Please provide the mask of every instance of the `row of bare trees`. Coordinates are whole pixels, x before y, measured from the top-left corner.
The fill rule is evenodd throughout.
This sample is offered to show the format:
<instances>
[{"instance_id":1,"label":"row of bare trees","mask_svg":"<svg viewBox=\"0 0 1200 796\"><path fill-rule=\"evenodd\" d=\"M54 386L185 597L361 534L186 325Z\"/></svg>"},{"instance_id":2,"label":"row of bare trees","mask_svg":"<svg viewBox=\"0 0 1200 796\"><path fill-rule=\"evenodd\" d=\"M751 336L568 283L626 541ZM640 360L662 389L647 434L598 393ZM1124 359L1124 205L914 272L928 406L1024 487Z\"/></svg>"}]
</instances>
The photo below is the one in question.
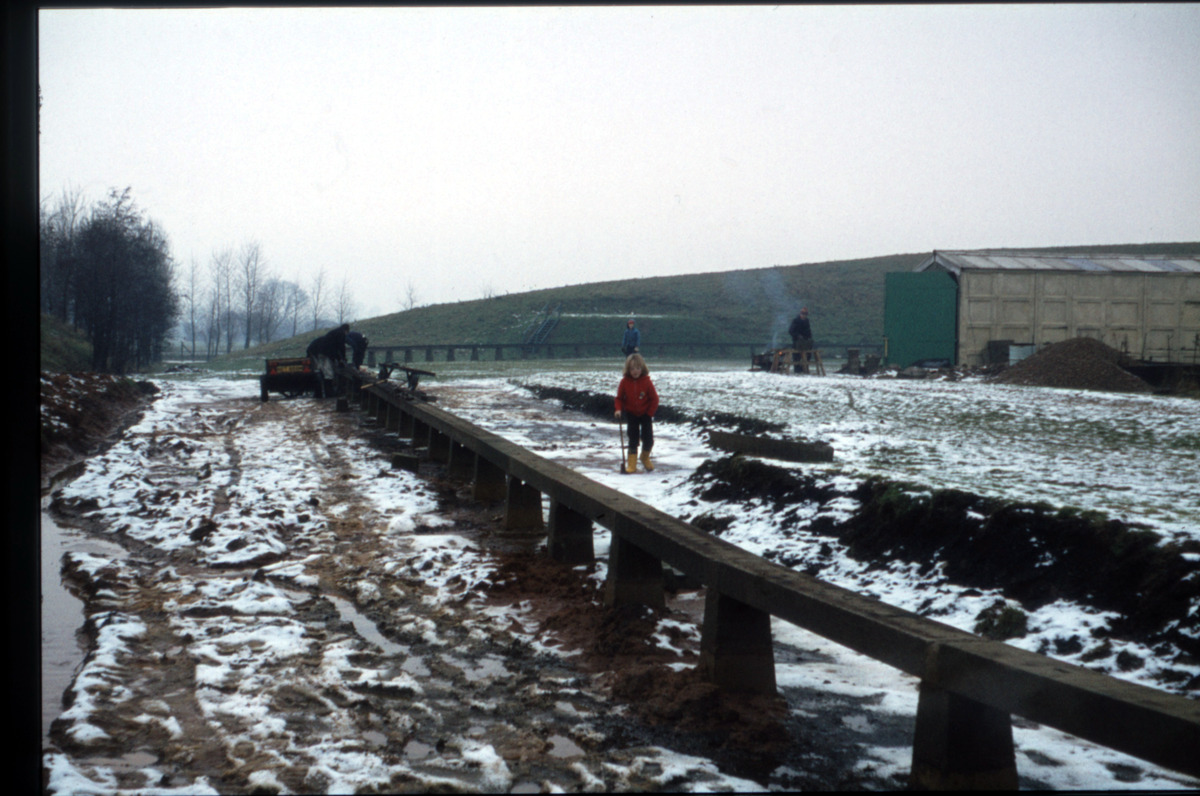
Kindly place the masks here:
<instances>
[{"instance_id":1,"label":"row of bare trees","mask_svg":"<svg viewBox=\"0 0 1200 796\"><path fill-rule=\"evenodd\" d=\"M248 241L237 249L225 248L214 251L205 270L193 259L182 277L183 320L181 326L181 342L199 357L202 349L206 358L231 352L236 348L244 348L351 320L355 310L355 303L345 277L335 288L322 267L307 283L307 290L299 281L280 278L269 265L258 241Z\"/></svg>"},{"instance_id":2,"label":"row of bare trees","mask_svg":"<svg viewBox=\"0 0 1200 796\"><path fill-rule=\"evenodd\" d=\"M89 206L78 191L65 190L58 198L44 201L41 210L41 309L82 330L93 345L93 368L121 372L161 360L169 338L177 333L182 348L209 357L352 320L356 308L347 277L335 286L322 268L304 284L280 277L271 266L257 240L214 251L205 270L194 260L184 269L173 260L165 234L135 206L128 189L110 192L106 200Z\"/></svg>"}]
</instances>

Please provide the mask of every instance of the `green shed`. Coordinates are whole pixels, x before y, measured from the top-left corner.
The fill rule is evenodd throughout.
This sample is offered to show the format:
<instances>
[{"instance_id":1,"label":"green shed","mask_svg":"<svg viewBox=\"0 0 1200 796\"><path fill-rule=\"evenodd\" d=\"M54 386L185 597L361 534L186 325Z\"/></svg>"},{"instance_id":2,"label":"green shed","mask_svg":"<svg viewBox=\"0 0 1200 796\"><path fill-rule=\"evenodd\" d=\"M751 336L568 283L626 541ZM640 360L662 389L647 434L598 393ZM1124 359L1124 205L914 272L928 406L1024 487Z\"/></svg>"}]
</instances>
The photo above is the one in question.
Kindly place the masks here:
<instances>
[{"instance_id":1,"label":"green shed","mask_svg":"<svg viewBox=\"0 0 1200 796\"><path fill-rule=\"evenodd\" d=\"M884 326L886 363L905 368L922 361L941 360L956 365L956 342L958 287L954 277L943 271L922 272L898 272L885 274L885 291Z\"/></svg>"}]
</instances>

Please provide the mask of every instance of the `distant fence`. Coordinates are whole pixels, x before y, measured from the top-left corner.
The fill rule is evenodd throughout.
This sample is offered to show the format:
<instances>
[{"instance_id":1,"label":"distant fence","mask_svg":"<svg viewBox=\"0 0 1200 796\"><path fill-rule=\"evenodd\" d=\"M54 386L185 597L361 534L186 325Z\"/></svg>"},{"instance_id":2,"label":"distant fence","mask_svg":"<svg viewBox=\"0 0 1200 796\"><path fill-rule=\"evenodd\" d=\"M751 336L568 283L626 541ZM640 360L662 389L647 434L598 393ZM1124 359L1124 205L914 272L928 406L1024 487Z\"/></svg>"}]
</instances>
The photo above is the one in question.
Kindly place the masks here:
<instances>
[{"instance_id":1,"label":"distant fence","mask_svg":"<svg viewBox=\"0 0 1200 796\"><path fill-rule=\"evenodd\" d=\"M615 343L541 343L535 344L513 343L500 344L488 343L443 344L373 344L368 350L367 364L372 367L383 362L401 362L470 361L539 358L553 359L570 358L621 357L620 346ZM648 357L705 359L746 359L763 352L770 347L762 343L730 342L726 343L654 343L641 346L641 352ZM884 347L880 345L829 346L825 349L834 354L852 349L867 353L882 353Z\"/></svg>"},{"instance_id":2,"label":"distant fence","mask_svg":"<svg viewBox=\"0 0 1200 796\"><path fill-rule=\"evenodd\" d=\"M1188 775L1200 776L1200 702L1138 685L980 637L774 564L614 489L607 487L412 396L388 382L376 382L348 369L360 407L444 468L447 477L471 482L475 499L503 501L505 528L546 529L549 554L556 560L574 564L594 561L593 523L612 531L605 595L606 605L643 604L661 608L665 605L664 563L702 582L707 587L699 666L706 679L730 691L774 693L776 688L770 620L780 618L920 678L910 786L922 789L1017 788L1018 782L1010 716L1017 715ZM549 502L548 524L543 515L543 495Z\"/></svg>"}]
</instances>

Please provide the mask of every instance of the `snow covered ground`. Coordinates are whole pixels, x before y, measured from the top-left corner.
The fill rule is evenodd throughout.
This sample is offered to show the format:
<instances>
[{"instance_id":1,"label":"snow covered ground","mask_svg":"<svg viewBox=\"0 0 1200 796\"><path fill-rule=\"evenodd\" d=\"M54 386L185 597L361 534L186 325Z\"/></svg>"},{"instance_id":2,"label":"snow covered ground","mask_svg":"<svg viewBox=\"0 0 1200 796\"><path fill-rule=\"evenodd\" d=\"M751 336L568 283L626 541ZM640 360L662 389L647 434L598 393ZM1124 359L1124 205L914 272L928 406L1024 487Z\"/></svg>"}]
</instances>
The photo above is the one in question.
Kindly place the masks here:
<instances>
[{"instance_id":1,"label":"snow covered ground","mask_svg":"<svg viewBox=\"0 0 1200 796\"><path fill-rule=\"evenodd\" d=\"M236 782L279 793L449 789L489 791L673 789L698 791L790 789L803 779L795 761L760 782L723 771L711 760L661 746L615 743L602 716L615 710L570 669L570 655L543 642L520 607L488 607L471 597L495 574L489 558L419 476L389 468L384 454L345 430L346 419L305 399L258 404L256 383L232 375L161 380L164 393L138 425L54 496L94 530L123 541L128 557L71 552L67 566L87 587L92 648L76 675L45 758L52 793L216 793ZM833 443L835 464L805 467L846 486L871 473L935 487L1091 509L1145 524L1168 540L1200 536L1200 409L1194 401L962 383L783 377L726 366L656 368L653 375L664 402L695 411L724 411L783 423L791 434ZM512 381L614 392L617 371L581 362L477 364L443 368L421 386L439 397L439 406L681 518L709 511L686 480L701 463L716 456L693 426L658 424L654 474L620 475L618 427L534 398ZM854 738L861 787L893 788L908 772L917 680L782 622L775 622L777 678L797 719L834 715ZM1023 788L1182 790L1200 783L1017 718L1014 733ZM910 565L871 570L834 550L820 577L967 630L997 595L968 593L939 578L918 578ZM802 560L811 537L782 534L773 511L740 506L723 538L756 553L788 546ZM1036 650L1049 638L1104 625L1111 616L1058 602L1030 614L1030 634L1011 643ZM387 624L366 618L366 607L399 594L409 597L411 612ZM1111 657L1088 665L1154 686L1154 650L1133 650L1149 663L1136 672L1119 672ZM233 772L219 781L179 761L207 756L233 762ZM494 650L522 647L531 663L497 653L470 658L455 650L483 640ZM301 727L280 705L306 704L312 720ZM539 748L542 760L530 767L513 748ZM337 609L325 631L314 631L313 616ZM597 529L596 553L607 553L607 533ZM834 504L823 511L844 517L854 506ZM388 695L387 711L363 695ZM188 679L158 684L173 669Z\"/></svg>"}]
</instances>

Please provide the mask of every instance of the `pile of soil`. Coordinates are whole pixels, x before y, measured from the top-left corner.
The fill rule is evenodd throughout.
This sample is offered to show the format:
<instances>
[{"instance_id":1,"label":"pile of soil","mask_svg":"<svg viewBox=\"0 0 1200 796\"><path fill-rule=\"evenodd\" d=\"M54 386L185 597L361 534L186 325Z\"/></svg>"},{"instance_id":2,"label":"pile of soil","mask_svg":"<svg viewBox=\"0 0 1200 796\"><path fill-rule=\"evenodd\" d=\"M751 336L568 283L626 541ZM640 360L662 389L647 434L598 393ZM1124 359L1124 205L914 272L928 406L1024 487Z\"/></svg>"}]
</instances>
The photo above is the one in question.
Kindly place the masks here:
<instances>
[{"instance_id":1,"label":"pile of soil","mask_svg":"<svg viewBox=\"0 0 1200 796\"><path fill-rule=\"evenodd\" d=\"M41 482L43 489L60 473L71 465L100 451L126 427L137 419L142 409L160 391L153 383L99 373L59 373L43 372L41 376L40 429L41 461Z\"/></svg>"},{"instance_id":2,"label":"pile of soil","mask_svg":"<svg viewBox=\"0 0 1200 796\"><path fill-rule=\"evenodd\" d=\"M929 573L939 561L951 582L983 589L997 589L1031 611L1060 599L1120 614L1112 623L1113 634L1152 646L1167 641L1182 652L1182 663L1200 659L1200 618L1192 608L1200 598L1200 564L1195 559L1200 541L1166 542L1149 530L1097 513L989 498L953 489L911 493L897 483L872 477L861 484L853 496L862 507L835 531L856 559L870 561L904 560L920 564L923 573ZM1187 689L1200 688L1200 678L1192 678ZM1188 679L1183 672L1173 672L1171 678Z\"/></svg>"},{"instance_id":3,"label":"pile of soil","mask_svg":"<svg viewBox=\"0 0 1200 796\"><path fill-rule=\"evenodd\" d=\"M1145 393L1153 391L1148 383L1124 369L1122 365L1133 364L1128 356L1096 339L1080 337L1049 345L992 378L993 383L1130 393Z\"/></svg>"},{"instance_id":4,"label":"pile of soil","mask_svg":"<svg viewBox=\"0 0 1200 796\"><path fill-rule=\"evenodd\" d=\"M1200 617L1192 609L1200 597L1200 541L1166 542L1143 526L1110 518L1100 513L985 497L954 489L927 491L878 477L868 478L847 493L818 483L812 475L736 456L704 463L689 480L699 498L731 504L761 502L771 505L783 523L805 523L809 532L839 540L851 557L874 567L885 567L895 560L914 562L925 576L939 566L952 583L974 589L996 589L1029 611L1062 599L1120 614L1112 625L1112 635L1152 646L1167 643L1179 651L1178 663L1189 666L1200 659ZM860 507L845 521L800 519L799 508L825 505L838 496L852 498ZM1159 678L1193 692L1200 688L1200 679L1180 669L1160 671ZM707 533L721 535L730 518L702 514L691 523ZM1075 638L1056 640L1060 653L1070 652L1070 645L1095 646L1098 655L1107 645L1104 640ZM801 562L768 550L763 557L794 569ZM802 570L819 577L819 566L811 564ZM1140 668L1142 661L1129 661L1126 670Z\"/></svg>"}]
</instances>

